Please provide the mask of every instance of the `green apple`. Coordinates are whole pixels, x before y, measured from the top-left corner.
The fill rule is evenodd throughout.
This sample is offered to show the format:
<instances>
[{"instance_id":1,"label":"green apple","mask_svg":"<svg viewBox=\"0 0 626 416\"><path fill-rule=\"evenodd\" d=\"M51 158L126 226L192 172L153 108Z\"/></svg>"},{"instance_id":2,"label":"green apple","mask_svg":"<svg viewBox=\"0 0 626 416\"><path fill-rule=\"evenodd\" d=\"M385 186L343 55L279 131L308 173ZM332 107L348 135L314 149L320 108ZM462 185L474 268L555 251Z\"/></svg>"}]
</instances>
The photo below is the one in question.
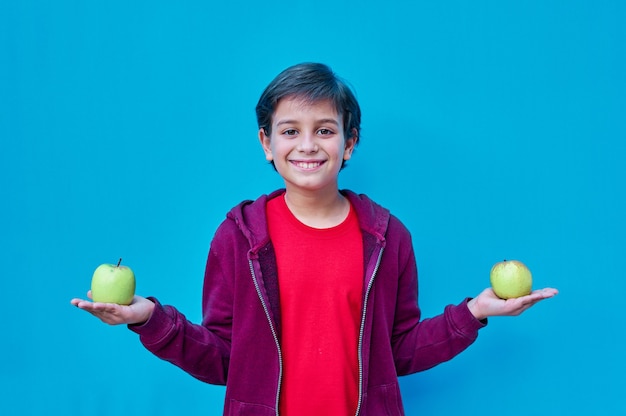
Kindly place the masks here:
<instances>
[{"instance_id":1,"label":"green apple","mask_svg":"<svg viewBox=\"0 0 626 416\"><path fill-rule=\"evenodd\" d=\"M95 302L114 303L122 305L129 305L134 297L135 287L135 277L133 272L129 267L121 265L121 258L117 265L111 264L103 264L97 267L93 275L91 283L91 288L92 300Z\"/></svg>"},{"instance_id":2,"label":"green apple","mask_svg":"<svg viewBox=\"0 0 626 416\"><path fill-rule=\"evenodd\" d=\"M530 270L521 262L516 260L504 261L495 264L492 268L490 274L490 281L493 290L498 297L505 299L516 298L530 294L532 289L532 276Z\"/></svg>"}]
</instances>

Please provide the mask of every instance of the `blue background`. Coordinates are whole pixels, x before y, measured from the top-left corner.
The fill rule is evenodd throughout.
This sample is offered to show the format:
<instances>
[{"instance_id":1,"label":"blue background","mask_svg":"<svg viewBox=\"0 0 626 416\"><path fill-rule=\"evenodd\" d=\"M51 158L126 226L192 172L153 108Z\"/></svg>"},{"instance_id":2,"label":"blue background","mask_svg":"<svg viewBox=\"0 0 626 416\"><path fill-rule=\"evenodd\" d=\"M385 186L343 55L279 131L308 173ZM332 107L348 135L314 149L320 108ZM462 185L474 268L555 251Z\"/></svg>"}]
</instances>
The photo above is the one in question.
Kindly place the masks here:
<instances>
[{"instance_id":1,"label":"blue background","mask_svg":"<svg viewBox=\"0 0 626 416\"><path fill-rule=\"evenodd\" d=\"M366 193L400 217L413 234L420 275L420 303L426 317L440 313L445 305L475 295L487 286L490 266L503 258L523 260L533 271L536 287L556 286L561 294L514 318L493 318L476 343L458 357L431 370L401 379L406 410L409 415L480 415L625 414L623 316L625 237L626 6L620 1L345 1L334 0L234 2L82 1L0 1L0 211L2 322L0 349L0 414L134 415L219 415L222 409L223 388L206 385L149 354L126 327L110 327L69 305L70 298L85 295L95 266L121 258L137 272L139 294L156 296L198 322L204 261L213 232L231 206L282 186L279 176L267 165L256 137L254 106L263 88L283 68L302 61L324 61L355 87L364 114L361 144L340 179L340 186Z\"/></svg>"}]
</instances>

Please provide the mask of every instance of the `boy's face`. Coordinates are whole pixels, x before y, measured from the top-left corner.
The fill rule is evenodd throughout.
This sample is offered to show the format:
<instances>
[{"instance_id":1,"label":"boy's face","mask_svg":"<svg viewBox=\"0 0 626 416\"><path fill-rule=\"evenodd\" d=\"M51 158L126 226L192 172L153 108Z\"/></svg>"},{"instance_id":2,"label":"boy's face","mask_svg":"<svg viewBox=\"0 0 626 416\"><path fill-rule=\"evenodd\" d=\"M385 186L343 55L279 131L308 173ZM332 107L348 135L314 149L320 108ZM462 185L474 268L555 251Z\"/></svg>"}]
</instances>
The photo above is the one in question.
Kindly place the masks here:
<instances>
[{"instance_id":1,"label":"boy's face","mask_svg":"<svg viewBox=\"0 0 626 416\"><path fill-rule=\"evenodd\" d=\"M287 190L310 191L336 191L338 187L338 174L344 160L349 160L358 138L354 137L345 140L342 116L338 114L332 102L324 101L309 103L297 98L286 98L279 101L272 118L271 134L267 136L262 128L259 132L259 137L268 161L273 161L276 169L285 181Z\"/></svg>"}]
</instances>

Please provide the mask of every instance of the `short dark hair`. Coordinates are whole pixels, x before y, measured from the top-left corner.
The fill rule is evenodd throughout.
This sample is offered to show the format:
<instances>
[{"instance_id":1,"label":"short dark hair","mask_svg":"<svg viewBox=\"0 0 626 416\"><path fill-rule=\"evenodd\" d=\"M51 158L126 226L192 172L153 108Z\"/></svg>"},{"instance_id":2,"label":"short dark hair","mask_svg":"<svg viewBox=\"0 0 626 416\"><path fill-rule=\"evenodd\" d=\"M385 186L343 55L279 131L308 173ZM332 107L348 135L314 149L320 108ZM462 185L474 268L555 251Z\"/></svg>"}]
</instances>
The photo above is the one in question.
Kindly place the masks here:
<instances>
[{"instance_id":1,"label":"short dark hair","mask_svg":"<svg viewBox=\"0 0 626 416\"><path fill-rule=\"evenodd\" d=\"M280 99L296 97L311 103L328 100L333 103L338 114L342 114L344 135L347 139L357 137L357 144L360 134L361 110L354 93L348 84L334 73L330 67L324 64L307 62L292 66L284 70L272 80L261 95L256 107L256 112L258 127L263 128L268 137L271 133L272 118Z\"/></svg>"}]
</instances>

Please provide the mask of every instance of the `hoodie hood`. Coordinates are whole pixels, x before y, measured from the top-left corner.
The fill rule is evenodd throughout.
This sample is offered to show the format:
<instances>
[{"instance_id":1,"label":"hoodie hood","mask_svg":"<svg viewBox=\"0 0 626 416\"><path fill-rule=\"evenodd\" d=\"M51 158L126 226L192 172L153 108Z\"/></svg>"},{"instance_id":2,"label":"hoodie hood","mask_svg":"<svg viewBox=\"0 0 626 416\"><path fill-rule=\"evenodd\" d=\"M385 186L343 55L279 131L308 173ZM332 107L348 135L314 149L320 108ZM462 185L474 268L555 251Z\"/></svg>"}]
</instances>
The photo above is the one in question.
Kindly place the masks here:
<instances>
[{"instance_id":1,"label":"hoodie hood","mask_svg":"<svg viewBox=\"0 0 626 416\"><path fill-rule=\"evenodd\" d=\"M269 242L269 237L265 209L267 201L284 193L286 189L279 189L267 195L263 195L254 201L250 200L243 201L228 212L227 218L234 220L237 225L248 241L253 252L257 251L262 247ZM385 236L390 218L390 211L379 205L363 194L357 194L349 190L341 190L340 192L347 198L355 210L362 230L372 235L380 242L384 244Z\"/></svg>"}]
</instances>

